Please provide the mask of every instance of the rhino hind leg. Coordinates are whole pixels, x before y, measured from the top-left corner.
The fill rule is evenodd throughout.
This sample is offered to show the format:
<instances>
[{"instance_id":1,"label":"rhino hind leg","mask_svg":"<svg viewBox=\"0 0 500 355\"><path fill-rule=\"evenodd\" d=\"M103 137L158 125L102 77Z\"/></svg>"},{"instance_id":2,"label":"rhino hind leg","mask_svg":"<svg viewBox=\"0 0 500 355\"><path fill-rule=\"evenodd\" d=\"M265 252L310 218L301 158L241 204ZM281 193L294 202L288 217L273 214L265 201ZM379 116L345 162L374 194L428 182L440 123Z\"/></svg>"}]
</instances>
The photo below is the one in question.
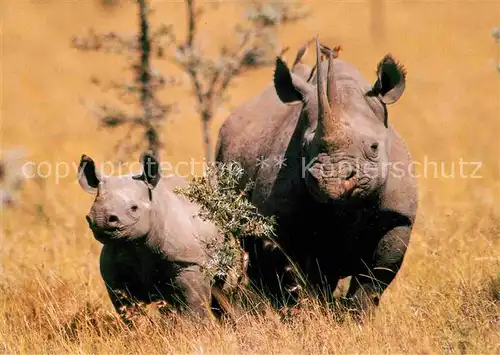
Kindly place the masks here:
<instances>
[{"instance_id":1,"label":"rhino hind leg","mask_svg":"<svg viewBox=\"0 0 500 355\"><path fill-rule=\"evenodd\" d=\"M182 294L179 298L183 307L188 314L197 318L206 318L212 315L210 310L211 306L211 283L198 265L192 265L181 270L175 280L176 285L179 290L181 290Z\"/></svg>"},{"instance_id":2,"label":"rhino hind leg","mask_svg":"<svg viewBox=\"0 0 500 355\"><path fill-rule=\"evenodd\" d=\"M398 226L387 232L380 240L376 246L372 260L368 262L362 262L361 270L357 275L353 275L347 295L352 300L356 317L360 319L365 316L370 316L378 305L381 297L383 293L394 279L402 264L411 232L411 226Z\"/></svg>"}]
</instances>

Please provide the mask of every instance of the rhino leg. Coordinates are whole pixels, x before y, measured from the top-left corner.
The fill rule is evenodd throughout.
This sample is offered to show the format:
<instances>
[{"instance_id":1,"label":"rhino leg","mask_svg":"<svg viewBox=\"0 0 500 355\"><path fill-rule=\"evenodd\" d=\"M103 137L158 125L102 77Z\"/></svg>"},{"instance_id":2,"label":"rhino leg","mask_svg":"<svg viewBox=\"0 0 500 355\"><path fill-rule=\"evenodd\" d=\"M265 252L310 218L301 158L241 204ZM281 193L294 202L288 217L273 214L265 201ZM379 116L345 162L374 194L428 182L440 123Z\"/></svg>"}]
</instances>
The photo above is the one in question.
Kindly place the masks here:
<instances>
[{"instance_id":1,"label":"rhino leg","mask_svg":"<svg viewBox=\"0 0 500 355\"><path fill-rule=\"evenodd\" d=\"M187 309L190 314L200 318L206 318L210 316L211 286L209 281L206 276L198 265L192 265L182 269L178 274L175 280L176 286L182 290L183 294L182 300Z\"/></svg>"},{"instance_id":2,"label":"rhino leg","mask_svg":"<svg viewBox=\"0 0 500 355\"><path fill-rule=\"evenodd\" d=\"M136 305L133 298L128 290L124 287L111 287L107 285L108 294L113 305L116 311L124 323L129 327L133 327L133 320L139 313L140 309Z\"/></svg>"},{"instance_id":3,"label":"rhino leg","mask_svg":"<svg viewBox=\"0 0 500 355\"><path fill-rule=\"evenodd\" d=\"M386 233L379 241L372 256L372 260L364 260L359 268L360 272L352 277L347 296L352 298L358 316L371 315L374 309L379 303L382 294L394 279L402 264L409 240L411 230L411 226L397 226Z\"/></svg>"},{"instance_id":4,"label":"rhino leg","mask_svg":"<svg viewBox=\"0 0 500 355\"><path fill-rule=\"evenodd\" d=\"M274 306L278 309L296 303L297 299L297 282L292 272L290 262L282 251L273 243L269 241L265 241L261 238L248 238L245 242L245 249L248 253L249 259L247 273L249 283L259 295L266 295Z\"/></svg>"},{"instance_id":5,"label":"rhino leg","mask_svg":"<svg viewBox=\"0 0 500 355\"><path fill-rule=\"evenodd\" d=\"M127 259L124 254L113 246L109 245L104 245L100 258L100 269L102 278L105 283L108 294L113 305L116 311L125 324L132 327L132 319L135 315L134 296L130 291L129 287L133 280L131 274L127 268L128 266ZM130 278L124 279L122 275L129 275Z\"/></svg>"}]
</instances>

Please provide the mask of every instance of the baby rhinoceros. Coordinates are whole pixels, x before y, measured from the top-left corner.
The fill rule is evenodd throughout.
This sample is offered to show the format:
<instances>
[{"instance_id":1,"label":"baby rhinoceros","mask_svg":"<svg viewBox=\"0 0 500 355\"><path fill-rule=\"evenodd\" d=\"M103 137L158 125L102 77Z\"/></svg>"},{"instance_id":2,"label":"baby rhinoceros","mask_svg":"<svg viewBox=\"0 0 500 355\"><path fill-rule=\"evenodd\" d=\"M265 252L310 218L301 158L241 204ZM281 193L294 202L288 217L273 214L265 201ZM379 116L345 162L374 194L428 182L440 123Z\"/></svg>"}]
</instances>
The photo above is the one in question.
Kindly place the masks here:
<instances>
[{"instance_id":1,"label":"baby rhinoceros","mask_svg":"<svg viewBox=\"0 0 500 355\"><path fill-rule=\"evenodd\" d=\"M114 307L126 323L130 324L128 316L135 300L146 303L165 301L176 309L192 315L204 317L210 313L211 289L211 281L203 271L203 265L209 257L208 243L218 241L219 235L216 226L198 217L199 206L174 192L174 187L182 187L188 184L185 180L177 176L160 177L160 164L151 153L143 153L140 158L143 169L143 174L104 177L97 172L94 161L86 155L82 156L79 168L79 183L86 192L97 195L86 219L96 239L104 245L101 252L100 261L101 274Z\"/></svg>"}]
</instances>

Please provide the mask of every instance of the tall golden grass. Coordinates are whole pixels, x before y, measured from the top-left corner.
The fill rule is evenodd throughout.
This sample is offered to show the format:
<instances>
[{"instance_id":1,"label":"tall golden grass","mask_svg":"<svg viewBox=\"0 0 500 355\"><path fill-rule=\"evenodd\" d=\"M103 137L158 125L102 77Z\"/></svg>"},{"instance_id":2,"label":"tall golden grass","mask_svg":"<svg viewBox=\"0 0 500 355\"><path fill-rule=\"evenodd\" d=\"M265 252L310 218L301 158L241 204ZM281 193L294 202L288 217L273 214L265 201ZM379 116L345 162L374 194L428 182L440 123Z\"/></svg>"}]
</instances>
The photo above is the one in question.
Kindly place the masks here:
<instances>
[{"instance_id":1,"label":"tall golden grass","mask_svg":"<svg viewBox=\"0 0 500 355\"><path fill-rule=\"evenodd\" d=\"M416 226L402 270L384 295L374 319L361 326L348 322L337 322L314 301L285 323L272 310L261 316L248 314L233 324L196 324L180 319L143 321L133 332L124 328L116 319L98 271L99 245L86 228L84 216L93 201L77 185L75 171L57 183L54 176L27 181L17 207L2 211L0 290L0 353L434 353L500 353L500 173L499 164L500 76L493 67L497 49L489 32L500 23L498 2L437 1L433 2L398 1L386 3L386 37L375 42L370 35L370 5L368 1L311 1L312 16L279 32L280 42L295 49L318 32L325 43L344 46L341 56L356 65L372 81L377 61L390 50L408 69L408 85L402 100L389 109L389 120L407 141L415 161L442 161L447 172L461 160L482 162L479 179L430 175L419 177L420 203ZM2 84L1 149L22 145L28 149L31 162L77 162L83 152L100 161L113 158L113 146L121 133L97 130L97 123L79 100L107 98L88 81L91 74L104 79L121 78L125 63L112 55L81 53L69 47L70 36L83 33L88 29L135 31L135 6L128 4L105 11L94 1L27 1L7 0L0 4ZM171 117L163 132L166 146L161 159L176 162L202 157L201 133L188 86L164 92L163 99L180 103L181 113ZM261 90L271 80L272 68L246 74L235 83L229 104L220 109L212 130L214 139L225 116L237 105ZM227 38L232 21L219 22L221 18L238 20L242 3L230 2L205 15L203 38L208 51ZM184 10L182 2L156 1L155 23L161 20L174 23L180 36L184 35ZM174 69L158 61L159 68L174 73Z\"/></svg>"}]
</instances>

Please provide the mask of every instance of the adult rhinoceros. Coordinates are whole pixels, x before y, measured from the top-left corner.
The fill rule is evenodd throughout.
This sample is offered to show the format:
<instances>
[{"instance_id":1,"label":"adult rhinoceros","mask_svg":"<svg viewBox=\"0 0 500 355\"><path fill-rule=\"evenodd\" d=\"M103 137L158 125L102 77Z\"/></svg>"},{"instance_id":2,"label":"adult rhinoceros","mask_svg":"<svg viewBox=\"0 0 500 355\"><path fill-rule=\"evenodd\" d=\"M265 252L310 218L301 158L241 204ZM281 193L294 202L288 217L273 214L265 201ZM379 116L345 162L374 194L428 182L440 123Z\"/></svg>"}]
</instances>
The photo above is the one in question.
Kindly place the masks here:
<instances>
[{"instance_id":1,"label":"adult rhinoceros","mask_svg":"<svg viewBox=\"0 0 500 355\"><path fill-rule=\"evenodd\" d=\"M378 63L376 83L371 86L354 66L335 58L332 50L327 61L320 62L320 41L316 40L317 71L310 80L291 71L281 59L277 58L273 85L232 112L220 129L215 160L222 162L238 161L242 166L246 177L256 182L249 198L263 214L277 216L277 240L281 248L268 248L264 241L256 239L248 241L245 247L249 254L248 278L255 284L261 286L277 299L283 300L283 291L293 285L293 280L287 272L290 258L300 268L315 289L334 291L339 278L352 276L348 294L353 299L357 310L368 311L378 304L381 295L394 278L403 261L417 211L417 185L412 173L411 157L402 139L388 122L386 105L396 102L401 96L405 87L405 70L388 54Z\"/></svg>"}]
</instances>

